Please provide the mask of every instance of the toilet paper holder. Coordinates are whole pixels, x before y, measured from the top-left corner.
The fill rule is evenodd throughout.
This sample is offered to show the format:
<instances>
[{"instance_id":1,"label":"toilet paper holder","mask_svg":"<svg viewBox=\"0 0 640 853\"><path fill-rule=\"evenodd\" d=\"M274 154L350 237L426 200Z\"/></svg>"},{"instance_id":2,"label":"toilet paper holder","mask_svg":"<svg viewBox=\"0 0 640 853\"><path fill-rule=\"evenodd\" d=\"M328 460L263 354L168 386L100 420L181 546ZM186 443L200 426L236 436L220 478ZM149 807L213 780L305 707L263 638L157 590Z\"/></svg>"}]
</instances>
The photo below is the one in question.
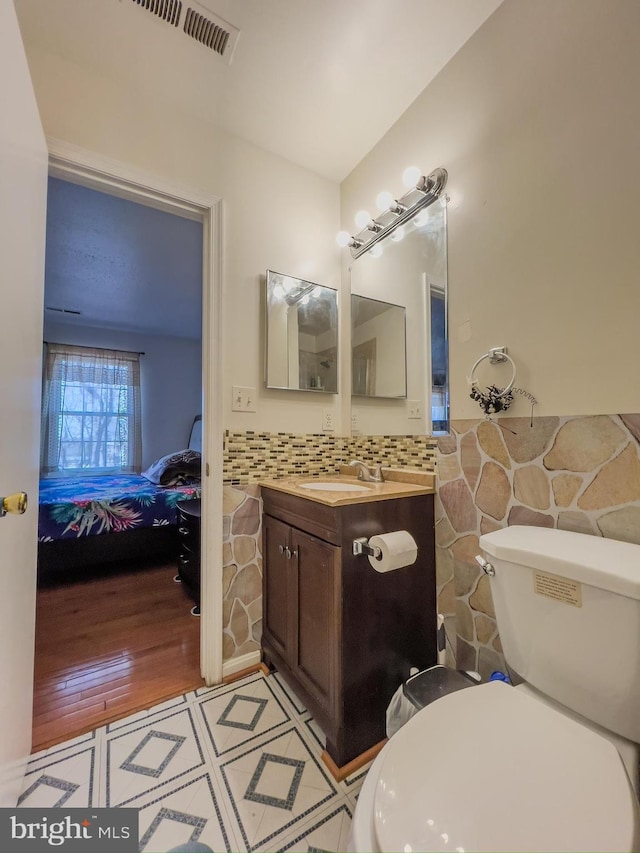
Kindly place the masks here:
<instances>
[{"instance_id":1,"label":"toilet paper holder","mask_svg":"<svg viewBox=\"0 0 640 853\"><path fill-rule=\"evenodd\" d=\"M379 546L370 546L367 537L360 537L353 540L352 547L352 552L354 556L362 555L371 556L380 559L382 552Z\"/></svg>"}]
</instances>

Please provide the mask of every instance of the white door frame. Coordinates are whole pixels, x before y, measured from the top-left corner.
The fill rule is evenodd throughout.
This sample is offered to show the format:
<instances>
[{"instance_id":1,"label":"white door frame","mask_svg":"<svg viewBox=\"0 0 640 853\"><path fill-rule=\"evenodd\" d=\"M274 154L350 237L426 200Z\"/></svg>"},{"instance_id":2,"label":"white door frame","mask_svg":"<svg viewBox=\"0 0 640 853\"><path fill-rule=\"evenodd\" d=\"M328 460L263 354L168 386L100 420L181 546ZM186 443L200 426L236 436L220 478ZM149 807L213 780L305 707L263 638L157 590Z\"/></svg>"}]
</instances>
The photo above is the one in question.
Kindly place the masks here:
<instances>
[{"instance_id":1,"label":"white door frame","mask_svg":"<svg viewBox=\"0 0 640 853\"><path fill-rule=\"evenodd\" d=\"M49 153L49 175L202 222L203 226L203 308L202 331L203 431L203 454L205 469L202 481L200 662L202 676L208 686L222 682L222 599L223 577L222 563L223 511L222 494L223 472L222 361L222 200L218 197L204 195L190 188L178 185L57 139L47 138Z\"/></svg>"}]
</instances>

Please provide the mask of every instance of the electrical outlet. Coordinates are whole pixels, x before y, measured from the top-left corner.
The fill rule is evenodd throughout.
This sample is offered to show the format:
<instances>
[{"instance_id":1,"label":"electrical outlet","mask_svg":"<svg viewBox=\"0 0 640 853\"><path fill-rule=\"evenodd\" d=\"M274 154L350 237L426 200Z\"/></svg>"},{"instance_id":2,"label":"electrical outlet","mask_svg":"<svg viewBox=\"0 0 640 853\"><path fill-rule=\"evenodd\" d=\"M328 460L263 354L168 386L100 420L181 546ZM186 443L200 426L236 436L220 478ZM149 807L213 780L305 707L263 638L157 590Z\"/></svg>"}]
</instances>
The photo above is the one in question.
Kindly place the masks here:
<instances>
[{"instance_id":1,"label":"electrical outlet","mask_svg":"<svg viewBox=\"0 0 640 853\"><path fill-rule=\"evenodd\" d=\"M334 415L333 411L327 410L322 412L322 431L334 431L335 427L334 422Z\"/></svg>"},{"instance_id":2,"label":"electrical outlet","mask_svg":"<svg viewBox=\"0 0 640 853\"><path fill-rule=\"evenodd\" d=\"M422 411L421 402L418 400L408 400L408 419L420 419L422 416Z\"/></svg>"},{"instance_id":3,"label":"electrical outlet","mask_svg":"<svg viewBox=\"0 0 640 853\"><path fill-rule=\"evenodd\" d=\"M232 411L252 412L256 412L256 389L251 387L232 386Z\"/></svg>"},{"instance_id":4,"label":"electrical outlet","mask_svg":"<svg viewBox=\"0 0 640 853\"><path fill-rule=\"evenodd\" d=\"M351 418L351 430L353 434L359 432L359 418L357 413L352 413Z\"/></svg>"}]
</instances>

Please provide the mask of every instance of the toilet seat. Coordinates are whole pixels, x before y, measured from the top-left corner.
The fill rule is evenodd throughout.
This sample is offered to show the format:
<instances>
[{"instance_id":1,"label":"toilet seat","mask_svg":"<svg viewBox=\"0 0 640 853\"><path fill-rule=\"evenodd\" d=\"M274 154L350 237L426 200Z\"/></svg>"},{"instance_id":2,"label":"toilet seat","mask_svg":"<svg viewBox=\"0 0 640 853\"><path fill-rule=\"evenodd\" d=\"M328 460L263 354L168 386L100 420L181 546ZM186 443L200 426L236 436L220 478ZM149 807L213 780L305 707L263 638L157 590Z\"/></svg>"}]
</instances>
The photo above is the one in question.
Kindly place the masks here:
<instances>
[{"instance_id":1,"label":"toilet seat","mask_svg":"<svg viewBox=\"0 0 640 853\"><path fill-rule=\"evenodd\" d=\"M360 821L355 838L368 823L371 848L381 851L598 851L637 850L640 838L638 805L618 752L609 741L503 682L491 682L444 696L418 713L394 735L376 760L364 799L358 805L354 822ZM373 816L359 813L372 806Z\"/></svg>"}]
</instances>

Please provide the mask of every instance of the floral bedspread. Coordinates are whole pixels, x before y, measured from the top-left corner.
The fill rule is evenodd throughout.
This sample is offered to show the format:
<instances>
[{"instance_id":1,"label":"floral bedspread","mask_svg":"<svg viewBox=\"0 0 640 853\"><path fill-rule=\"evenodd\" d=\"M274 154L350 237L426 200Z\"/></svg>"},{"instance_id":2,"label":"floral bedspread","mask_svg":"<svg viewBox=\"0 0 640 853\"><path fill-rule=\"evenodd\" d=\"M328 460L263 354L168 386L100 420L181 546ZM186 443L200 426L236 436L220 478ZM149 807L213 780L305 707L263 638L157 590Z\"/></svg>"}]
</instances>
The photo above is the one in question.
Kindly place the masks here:
<instances>
[{"instance_id":1,"label":"floral bedspread","mask_svg":"<svg viewBox=\"0 0 640 853\"><path fill-rule=\"evenodd\" d=\"M200 497L200 484L171 487L156 486L140 475L117 475L73 478L48 479L40 481L38 539L42 542L130 530L135 528L176 524L177 518L176 505L178 501Z\"/></svg>"}]
</instances>

